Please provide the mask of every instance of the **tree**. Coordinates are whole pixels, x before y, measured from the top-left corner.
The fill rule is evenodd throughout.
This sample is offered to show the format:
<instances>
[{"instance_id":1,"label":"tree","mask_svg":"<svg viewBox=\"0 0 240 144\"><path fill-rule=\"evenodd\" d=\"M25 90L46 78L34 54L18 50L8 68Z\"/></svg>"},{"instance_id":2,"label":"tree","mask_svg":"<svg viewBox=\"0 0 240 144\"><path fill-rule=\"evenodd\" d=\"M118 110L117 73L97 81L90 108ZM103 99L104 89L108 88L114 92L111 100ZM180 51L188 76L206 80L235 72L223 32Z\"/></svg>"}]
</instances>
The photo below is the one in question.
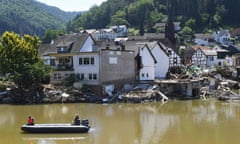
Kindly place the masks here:
<instances>
[{"instance_id":1,"label":"tree","mask_svg":"<svg viewBox=\"0 0 240 144\"><path fill-rule=\"evenodd\" d=\"M185 43L190 42L191 42L192 39L194 35L194 31L188 26L186 26L178 33L180 37L180 41Z\"/></svg>"},{"instance_id":2,"label":"tree","mask_svg":"<svg viewBox=\"0 0 240 144\"><path fill-rule=\"evenodd\" d=\"M24 88L28 88L33 85L42 81L46 78L46 75L50 72L50 68L49 68L42 63L38 55L39 45L40 47L40 42L39 38L35 36L25 35L22 38L20 35L16 34L13 32L6 32L2 35L0 43L0 64L1 70L0 68L1 73L7 75L7 77L11 79L18 87L24 89Z\"/></svg>"},{"instance_id":3,"label":"tree","mask_svg":"<svg viewBox=\"0 0 240 144\"><path fill-rule=\"evenodd\" d=\"M44 35L43 40L42 38L43 43L48 44L54 39L56 39L56 37L60 34L64 33L64 31L62 30L53 30L49 29L47 30L46 30Z\"/></svg>"}]
</instances>

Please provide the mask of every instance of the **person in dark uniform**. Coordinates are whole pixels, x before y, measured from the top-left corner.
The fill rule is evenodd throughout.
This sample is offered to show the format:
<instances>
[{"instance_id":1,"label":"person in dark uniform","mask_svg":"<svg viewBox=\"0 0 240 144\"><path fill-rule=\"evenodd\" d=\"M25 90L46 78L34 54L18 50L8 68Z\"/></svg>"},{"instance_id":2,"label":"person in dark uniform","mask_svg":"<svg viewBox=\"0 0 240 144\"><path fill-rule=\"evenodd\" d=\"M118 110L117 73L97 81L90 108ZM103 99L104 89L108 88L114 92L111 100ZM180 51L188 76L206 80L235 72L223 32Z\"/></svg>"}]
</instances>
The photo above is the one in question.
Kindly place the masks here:
<instances>
[{"instance_id":1,"label":"person in dark uniform","mask_svg":"<svg viewBox=\"0 0 240 144\"><path fill-rule=\"evenodd\" d=\"M76 115L73 121L73 125L80 125L80 120L79 115Z\"/></svg>"}]
</instances>

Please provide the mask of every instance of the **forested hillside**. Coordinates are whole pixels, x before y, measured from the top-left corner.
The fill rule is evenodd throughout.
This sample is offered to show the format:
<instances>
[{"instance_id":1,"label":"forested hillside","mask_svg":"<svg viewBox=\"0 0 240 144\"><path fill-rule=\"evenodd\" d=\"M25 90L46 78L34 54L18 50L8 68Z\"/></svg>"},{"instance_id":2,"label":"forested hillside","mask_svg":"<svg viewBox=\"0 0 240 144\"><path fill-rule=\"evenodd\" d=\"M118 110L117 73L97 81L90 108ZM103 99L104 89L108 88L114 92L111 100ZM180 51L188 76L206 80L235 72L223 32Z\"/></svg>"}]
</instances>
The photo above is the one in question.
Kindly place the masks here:
<instances>
[{"instance_id":1,"label":"forested hillside","mask_svg":"<svg viewBox=\"0 0 240 144\"><path fill-rule=\"evenodd\" d=\"M74 20L69 22L67 26L68 31L76 31L80 29L95 28L103 28L109 25L116 25L125 24L129 26L133 27L137 29L143 29L147 32L152 32L157 31L152 27L158 22L166 22L167 18L169 2L172 1L173 11L175 16L173 20L181 22L189 26L196 31L206 32L210 29L215 29L227 26L240 26L240 16L238 11L240 8L240 0L109 0L98 7L93 7L86 13L77 16Z\"/></svg>"},{"instance_id":2,"label":"forested hillside","mask_svg":"<svg viewBox=\"0 0 240 144\"><path fill-rule=\"evenodd\" d=\"M48 6L44 4L38 2L34 0L1 0L0 3L0 34L1 34L6 31L13 31L22 35L25 34L31 34L31 35L35 34L39 36L43 36L43 33L44 35L46 29L62 29L64 28L66 23L71 19L76 16L77 13L67 12L61 11L60 9L53 7Z\"/></svg>"}]
</instances>

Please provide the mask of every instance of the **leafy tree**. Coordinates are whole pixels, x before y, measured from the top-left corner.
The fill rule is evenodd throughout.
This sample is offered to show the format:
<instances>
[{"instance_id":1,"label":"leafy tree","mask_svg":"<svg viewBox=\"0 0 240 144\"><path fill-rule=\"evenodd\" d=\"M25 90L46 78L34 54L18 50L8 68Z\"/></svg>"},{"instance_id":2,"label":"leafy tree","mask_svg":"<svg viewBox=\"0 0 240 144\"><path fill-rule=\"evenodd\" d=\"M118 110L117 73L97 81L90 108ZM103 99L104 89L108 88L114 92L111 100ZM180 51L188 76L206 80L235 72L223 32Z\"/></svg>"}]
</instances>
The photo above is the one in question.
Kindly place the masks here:
<instances>
[{"instance_id":1,"label":"leafy tree","mask_svg":"<svg viewBox=\"0 0 240 144\"><path fill-rule=\"evenodd\" d=\"M1 73L6 75L20 88L28 88L31 86L44 80L49 73L50 72L50 68L46 67L40 59L38 55L38 51L40 43L39 38L35 36L25 35L22 37L19 35L13 32L6 32L2 35L0 45L0 64L1 70L0 68Z\"/></svg>"},{"instance_id":2,"label":"leafy tree","mask_svg":"<svg viewBox=\"0 0 240 144\"><path fill-rule=\"evenodd\" d=\"M134 36L139 35L139 30L137 30L133 28L129 28L129 35Z\"/></svg>"},{"instance_id":3,"label":"leafy tree","mask_svg":"<svg viewBox=\"0 0 240 144\"><path fill-rule=\"evenodd\" d=\"M181 42L186 43L187 43L191 41L194 35L194 31L192 30L193 29L188 26L186 26L184 27L183 28L179 33L180 39Z\"/></svg>"},{"instance_id":4,"label":"leafy tree","mask_svg":"<svg viewBox=\"0 0 240 144\"><path fill-rule=\"evenodd\" d=\"M62 30L53 30L49 29L46 31L45 32L43 39L42 38L43 43L48 44L54 39L56 39L57 35L64 33L64 31Z\"/></svg>"},{"instance_id":5,"label":"leafy tree","mask_svg":"<svg viewBox=\"0 0 240 144\"><path fill-rule=\"evenodd\" d=\"M126 14L124 11L121 10L117 12L115 16L114 14L111 18L111 25L127 25L128 23L126 19L125 20Z\"/></svg>"}]
</instances>

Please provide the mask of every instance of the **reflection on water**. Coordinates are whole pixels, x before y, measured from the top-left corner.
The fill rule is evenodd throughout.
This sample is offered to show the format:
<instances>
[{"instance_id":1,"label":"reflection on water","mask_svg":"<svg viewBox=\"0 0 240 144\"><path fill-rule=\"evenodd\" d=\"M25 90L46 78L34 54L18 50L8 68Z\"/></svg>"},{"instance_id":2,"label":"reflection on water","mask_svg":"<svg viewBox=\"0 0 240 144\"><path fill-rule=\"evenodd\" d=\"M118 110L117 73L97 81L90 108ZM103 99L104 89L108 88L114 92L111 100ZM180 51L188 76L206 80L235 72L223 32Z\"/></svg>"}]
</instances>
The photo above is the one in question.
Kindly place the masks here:
<instances>
[{"instance_id":1,"label":"reflection on water","mask_svg":"<svg viewBox=\"0 0 240 144\"><path fill-rule=\"evenodd\" d=\"M54 144L58 142L63 141L69 142L70 141L75 142L79 142L87 138L85 137L77 136L71 137L73 136L66 136L64 135L60 137L58 136L59 137L54 136L56 137L40 136L25 137L21 138L25 141L30 142L28 143L33 143L34 141L38 143L39 144Z\"/></svg>"},{"instance_id":2,"label":"reflection on water","mask_svg":"<svg viewBox=\"0 0 240 144\"><path fill-rule=\"evenodd\" d=\"M160 103L136 104L112 104L108 105L92 104L62 104L18 106L6 105L0 105L0 131L1 143L8 144L16 143L21 144L31 143L34 144L74 144L78 143L85 144L155 144L201 144L225 144L230 141L233 143L238 143L240 139L238 135L240 132L240 103L225 103L214 100L176 101L170 101L163 105ZM30 134L22 133L20 129L21 125L25 123L29 114L35 117L37 123L60 123L71 122L75 114L79 114L81 119L88 118L91 126L90 132L85 134Z\"/></svg>"}]
</instances>

